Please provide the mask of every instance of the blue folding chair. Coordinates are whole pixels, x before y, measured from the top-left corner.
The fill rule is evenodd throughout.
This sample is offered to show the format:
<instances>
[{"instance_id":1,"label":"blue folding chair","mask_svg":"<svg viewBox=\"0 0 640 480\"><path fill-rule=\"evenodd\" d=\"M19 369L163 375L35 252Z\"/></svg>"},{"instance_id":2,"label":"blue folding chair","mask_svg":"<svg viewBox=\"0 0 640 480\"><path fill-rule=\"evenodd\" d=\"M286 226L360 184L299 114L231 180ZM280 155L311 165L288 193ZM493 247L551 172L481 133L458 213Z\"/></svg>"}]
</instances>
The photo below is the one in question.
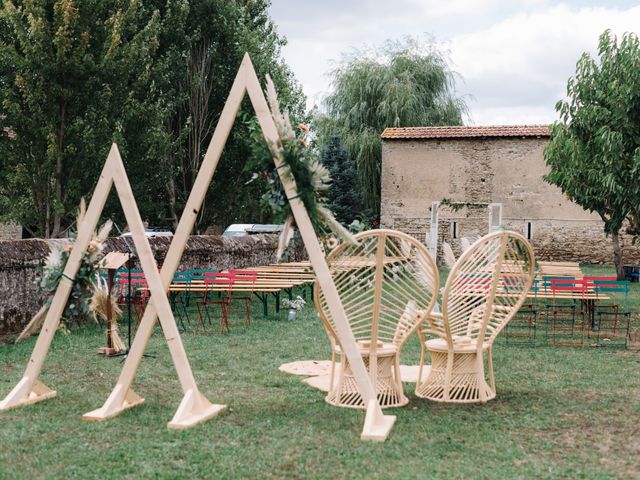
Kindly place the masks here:
<instances>
[{"instance_id":1,"label":"blue folding chair","mask_svg":"<svg viewBox=\"0 0 640 480\"><path fill-rule=\"evenodd\" d=\"M618 347L622 348L626 347L629 335L630 323L630 312L627 305L631 281L625 280L610 280L602 278L592 278L597 296L609 297L601 300L597 299L593 307L593 322L589 330L589 338L599 346Z\"/></svg>"}]
</instances>

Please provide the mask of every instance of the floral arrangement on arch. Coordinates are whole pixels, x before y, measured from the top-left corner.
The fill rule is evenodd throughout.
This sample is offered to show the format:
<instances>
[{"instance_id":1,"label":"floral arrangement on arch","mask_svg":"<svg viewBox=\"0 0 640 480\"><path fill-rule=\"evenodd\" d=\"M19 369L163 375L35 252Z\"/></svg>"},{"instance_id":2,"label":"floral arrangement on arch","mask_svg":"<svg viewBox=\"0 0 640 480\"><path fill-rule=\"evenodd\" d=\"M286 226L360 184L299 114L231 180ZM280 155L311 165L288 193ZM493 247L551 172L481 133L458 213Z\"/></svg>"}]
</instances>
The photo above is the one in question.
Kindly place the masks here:
<instances>
[{"instance_id":1,"label":"floral arrangement on arch","mask_svg":"<svg viewBox=\"0 0 640 480\"><path fill-rule=\"evenodd\" d=\"M82 256L79 268L73 282L73 286L62 316L63 320L79 323L82 319L94 317L91 305L95 289L99 263L102 258L105 244L112 227L112 222L108 219L93 237ZM16 343L31 335L40 328L46 317L47 312L52 302L54 294L58 287L75 241L76 237L75 231L71 236L69 242L63 245L53 245L43 267L40 284L46 295L45 303L16 340ZM79 207L76 225L80 225L86 213L86 206L83 198ZM60 329L66 330L65 322L61 320Z\"/></svg>"},{"instance_id":2,"label":"floral arrangement on arch","mask_svg":"<svg viewBox=\"0 0 640 480\"><path fill-rule=\"evenodd\" d=\"M267 76L266 96L272 117L278 130L279 140L278 144L265 146L260 130L254 127L254 139L257 145L252 159L247 168L253 171L252 177L247 183L261 181L267 189L261 197L261 209L273 214L275 222L284 224L279 243L277 258L281 257L293 237L295 223L289 202L280 179L280 172L286 178L293 178L296 184L297 192L295 196L301 200L307 211L313 226L320 239L330 245L336 244L338 239L352 243L355 241L349 231L337 221L326 205L326 191L330 188L331 178L328 169L322 164L316 151L310 147L306 139L310 132L306 125L300 123L295 130L291 123L287 112L281 113L274 85L271 78ZM274 164L274 157L278 158L281 164L277 169Z\"/></svg>"}]
</instances>

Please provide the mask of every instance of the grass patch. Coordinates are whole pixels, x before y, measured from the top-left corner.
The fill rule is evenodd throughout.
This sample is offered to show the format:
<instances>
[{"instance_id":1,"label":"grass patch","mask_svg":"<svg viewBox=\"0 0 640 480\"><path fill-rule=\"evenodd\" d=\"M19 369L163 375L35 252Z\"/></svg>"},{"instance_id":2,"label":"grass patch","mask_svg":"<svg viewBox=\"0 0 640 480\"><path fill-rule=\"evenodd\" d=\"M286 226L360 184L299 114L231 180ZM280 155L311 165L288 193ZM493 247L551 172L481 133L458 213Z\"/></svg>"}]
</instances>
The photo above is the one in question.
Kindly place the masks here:
<instances>
[{"instance_id":1,"label":"grass patch","mask_svg":"<svg viewBox=\"0 0 640 480\"><path fill-rule=\"evenodd\" d=\"M285 321L286 310L276 319L264 320L257 301L250 329L239 328L227 335L182 335L199 388L212 402L228 404L228 410L207 423L186 431L167 431L166 424L174 414L182 395L162 333L157 328L147 350L157 358L144 358L133 387L147 402L103 423L82 422L81 415L102 405L113 387L122 366L121 360L95 355L96 349L104 344L103 334L96 326L77 329L67 336L57 334L41 375L42 382L59 392L56 399L0 414L0 478L316 478L616 478L637 478L640 468L640 375L640 353L621 350L556 348L546 347L528 348L496 343L494 357L498 397L487 404L466 406L438 404L414 397L412 384L406 384L409 406L386 411L399 417L386 443L360 442L364 412L332 407L324 402L324 394L303 384L298 377L277 371L280 364L301 359L329 359L329 343L312 307L305 308L294 322ZM0 345L0 398L5 396L21 377L36 339L17 345ZM402 353L404 364L418 364L419 342L413 336Z\"/></svg>"}]
</instances>

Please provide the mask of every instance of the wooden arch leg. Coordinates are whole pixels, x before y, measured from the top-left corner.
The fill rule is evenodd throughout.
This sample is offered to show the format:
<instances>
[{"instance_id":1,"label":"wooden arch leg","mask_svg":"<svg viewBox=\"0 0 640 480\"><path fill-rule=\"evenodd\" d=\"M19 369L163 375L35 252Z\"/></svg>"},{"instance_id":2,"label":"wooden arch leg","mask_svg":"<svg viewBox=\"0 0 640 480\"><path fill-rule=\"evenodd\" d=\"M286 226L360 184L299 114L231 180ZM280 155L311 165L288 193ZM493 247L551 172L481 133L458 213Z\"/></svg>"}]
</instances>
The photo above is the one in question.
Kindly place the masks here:
<instances>
[{"instance_id":1,"label":"wooden arch leg","mask_svg":"<svg viewBox=\"0 0 640 480\"><path fill-rule=\"evenodd\" d=\"M134 340L115 388L103 406L82 416L86 420L101 421L117 415L123 411L143 402L142 398L131 389L131 385L158 317L184 394L183 399L172 421L168 424L169 428L187 428L209 419L224 409L223 405L212 405L199 391L188 360L166 293L178 265L180 256L188 238L190 228L185 225L191 218L181 220L160 273L157 269L153 254L144 233L144 227L138 210L121 160L118 155L118 161L113 167L114 182L124 210L125 217L133 235L134 244L150 290L151 296Z\"/></svg>"},{"instance_id":2,"label":"wooden arch leg","mask_svg":"<svg viewBox=\"0 0 640 480\"><path fill-rule=\"evenodd\" d=\"M105 403L101 408L85 414L81 417L85 420L92 421L102 421L115 416L127 409L131 408L144 402L144 399L138 395L131 389L126 389L121 385L117 385L112 392Z\"/></svg>"},{"instance_id":3,"label":"wooden arch leg","mask_svg":"<svg viewBox=\"0 0 640 480\"><path fill-rule=\"evenodd\" d=\"M385 441L393 426L396 420L396 416L392 415L384 415L380 406L376 399L371 399L368 404L363 429L361 435L361 440Z\"/></svg>"},{"instance_id":4,"label":"wooden arch leg","mask_svg":"<svg viewBox=\"0 0 640 480\"><path fill-rule=\"evenodd\" d=\"M32 404L52 398L56 396L56 391L53 391L37 379L31 379L25 375L14 388L0 403L0 411L3 411Z\"/></svg>"},{"instance_id":5,"label":"wooden arch leg","mask_svg":"<svg viewBox=\"0 0 640 480\"><path fill-rule=\"evenodd\" d=\"M205 421L223 411L226 407L226 405L211 404L208 399L197 390L188 390L185 394L174 417L167 425L169 429L180 429L189 428Z\"/></svg>"}]
</instances>

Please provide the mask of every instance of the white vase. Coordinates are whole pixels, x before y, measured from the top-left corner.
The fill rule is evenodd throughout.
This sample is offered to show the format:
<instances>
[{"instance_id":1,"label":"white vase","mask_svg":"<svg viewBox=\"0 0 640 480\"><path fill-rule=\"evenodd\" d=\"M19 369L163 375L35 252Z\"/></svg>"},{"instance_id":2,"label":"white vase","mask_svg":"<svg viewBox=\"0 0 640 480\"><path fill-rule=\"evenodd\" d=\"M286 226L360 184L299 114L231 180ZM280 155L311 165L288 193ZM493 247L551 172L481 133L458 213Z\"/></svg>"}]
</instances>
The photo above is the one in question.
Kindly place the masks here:
<instances>
[{"instance_id":1,"label":"white vase","mask_svg":"<svg viewBox=\"0 0 640 480\"><path fill-rule=\"evenodd\" d=\"M292 308L288 310L288 320L291 321L295 320L297 312L297 310L293 308Z\"/></svg>"}]
</instances>

